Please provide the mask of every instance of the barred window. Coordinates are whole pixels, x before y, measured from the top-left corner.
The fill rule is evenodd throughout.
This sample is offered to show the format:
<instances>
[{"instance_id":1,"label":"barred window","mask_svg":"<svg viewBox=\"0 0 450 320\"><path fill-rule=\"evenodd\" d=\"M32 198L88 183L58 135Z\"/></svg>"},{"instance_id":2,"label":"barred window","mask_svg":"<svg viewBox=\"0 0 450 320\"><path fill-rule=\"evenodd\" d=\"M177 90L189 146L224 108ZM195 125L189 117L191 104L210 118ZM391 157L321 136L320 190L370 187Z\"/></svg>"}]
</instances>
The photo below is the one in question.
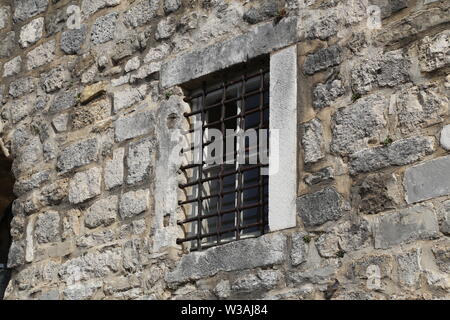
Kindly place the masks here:
<instances>
[{"instance_id":1,"label":"barred window","mask_svg":"<svg viewBox=\"0 0 450 320\"><path fill-rule=\"evenodd\" d=\"M184 230L184 238L176 240L178 244L187 243L192 251L205 249L213 246L263 234L268 231L268 175L263 174L263 170L267 170L267 161L262 161L262 155L267 155L269 139L268 135L269 123L269 68L260 68L256 70L241 69L237 75L225 72L221 73L220 81L214 80L203 81L200 87L189 91L186 101L191 105L191 111L184 114L190 125L190 145L182 151L189 161L181 168L186 177L186 182L179 185L185 196L185 200L179 202L185 215L185 220L177 222Z\"/></svg>"}]
</instances>

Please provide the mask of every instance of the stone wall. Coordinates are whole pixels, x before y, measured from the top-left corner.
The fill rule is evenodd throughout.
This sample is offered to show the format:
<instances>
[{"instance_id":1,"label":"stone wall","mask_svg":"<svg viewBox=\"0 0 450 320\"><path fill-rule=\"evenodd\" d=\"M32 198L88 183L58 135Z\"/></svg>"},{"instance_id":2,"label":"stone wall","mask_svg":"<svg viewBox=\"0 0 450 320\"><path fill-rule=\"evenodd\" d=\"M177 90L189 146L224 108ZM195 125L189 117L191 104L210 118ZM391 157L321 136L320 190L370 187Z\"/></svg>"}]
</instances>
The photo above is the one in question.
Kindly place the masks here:
<instances>
[{"instance_id":1,"label":"stone wall","mask_svg":"<svg viewBox=\"0 0 450 320\"><path fill-rule=\"evenodd\" d=\"M449 97L450 87L450 0L260 0L256 1L216 0L0 0L1 126L1 150L13 163L15 203L11 232L13 240L8 262L14 273L5 297L12 299L195 299L259 298L276 299L431 299L450 298L450 160ZM173 242L179 236L176 188L177 168L166 166L170 141L167 135L167 116L182 114L187 107L180 84L251 58L270 53L296 43L298 55L298 172L297 227L190 254Z\"/></svg>"}]
</instances>

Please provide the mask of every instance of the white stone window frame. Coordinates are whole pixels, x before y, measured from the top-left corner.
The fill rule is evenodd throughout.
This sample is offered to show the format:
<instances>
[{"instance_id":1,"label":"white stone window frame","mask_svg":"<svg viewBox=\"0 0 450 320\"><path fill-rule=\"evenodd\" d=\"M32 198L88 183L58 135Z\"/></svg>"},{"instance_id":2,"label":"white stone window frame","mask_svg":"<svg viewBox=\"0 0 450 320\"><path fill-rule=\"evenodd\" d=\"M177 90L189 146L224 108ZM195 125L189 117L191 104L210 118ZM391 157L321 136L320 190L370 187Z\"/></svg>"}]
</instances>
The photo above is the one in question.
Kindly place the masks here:
<instances>
[{"instance_id":1,"label":"white stone window frame","mask_svg":"<svg viewBox=\"0 0 450 320\"><path fill-rule=\"evenodd\" d=\"M248 34L232 39L227 42L194 52L185 54L168 61L161 67L161 82L162 88L169 88L173 86L185 84L212 73L223 70L262 55L269 55L270 59L269 92L270 107L269 126L270 133L269 148L270 152L269 165L270 174L269 181L269 233L297 227L298 152L297 82L298 77L297 50L297 44L298 40L296 19L287 19L283 22L274 26L270 23L261 26ZM174 232L174 226L162 227L155 226L154 251L158 251L165 246L178 247L175 240L179 233ZM214 58L219 62L222 55L228 54L228 47L233 47L242 42L242 38L256 39L260 42L257 47L242 46L239 52L231 56L222 57L227 61L210 65L205 65L209 60L202 51L217 51L221 54ZM172 216L179 216L182 207L177 204L172 203ZM161 215L158 211L158 189L155 193L155 213L157 217ZM197 58L196 64L191 64L193 56ZM167 202L160 207L168 207ZM279 153L272 153L276 148ZM272 137L278 135L278 140Z\"/></svg>"}]
</instances>

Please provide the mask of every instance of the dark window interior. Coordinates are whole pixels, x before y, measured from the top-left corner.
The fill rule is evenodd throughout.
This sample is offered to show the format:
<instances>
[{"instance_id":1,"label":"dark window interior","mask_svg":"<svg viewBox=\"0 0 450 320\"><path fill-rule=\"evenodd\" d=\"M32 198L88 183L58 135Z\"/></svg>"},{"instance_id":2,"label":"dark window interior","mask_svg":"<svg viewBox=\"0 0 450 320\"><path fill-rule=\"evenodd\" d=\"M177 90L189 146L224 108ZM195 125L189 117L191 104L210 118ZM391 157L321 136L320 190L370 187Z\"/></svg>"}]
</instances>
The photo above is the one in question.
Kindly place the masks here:
<instances>
[{"instance_id":1,"label":"dark window interior","mask_svg":"<svg viewBox=\"0 0 450 320\"><path fill-rule=\"evenodd\" d=\"M182 167L188 180L186 184L180 185L186 196L186 201L180 201L187 218L179 223L185 230L185 238L178 239L178 243L189 243L191 251L199 250L244 238L258 236L266 232L268 221L268 177L261 174L261 169L265 166L258 161L256 164L249 164L248 159L250 154L258 151L249 147L249 142L247 138L244 145L240 145L238 139L234 139L233 148L229 150L226 147L226 129L231 129L237 132L249 129L268 129L269 113L269 74L267 68L261 67L249 71L246 67L226 79L227 72L203 82L199 88L190 91L187 99L191 106L191 112L185 115L189 121L200 121L202 125L201 136L196 141L202 141L202 150L207 151L208 143L215 139L208 135L209 129L217 129L222 133L224 150L223 164L186 165ZM236 154L241 149L245 150L246 163L225 163L227 154Z\"/></svg>"}]
</instances>

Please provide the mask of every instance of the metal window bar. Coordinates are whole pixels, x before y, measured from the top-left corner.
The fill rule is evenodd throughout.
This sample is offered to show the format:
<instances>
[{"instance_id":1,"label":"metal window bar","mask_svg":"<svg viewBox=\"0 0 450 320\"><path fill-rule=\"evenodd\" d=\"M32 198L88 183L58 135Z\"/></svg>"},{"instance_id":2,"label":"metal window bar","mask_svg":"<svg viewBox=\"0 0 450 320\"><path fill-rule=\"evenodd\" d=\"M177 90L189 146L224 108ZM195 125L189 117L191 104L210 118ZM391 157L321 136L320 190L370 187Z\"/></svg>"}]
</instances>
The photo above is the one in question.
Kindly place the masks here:
<instances>
[{"instance_id":1,"label":"metal window bar","mask_svg":"<svg viewBox=\"0 0 450 320\"><path fill-rule=\"evenodd\" d=\"M230 81L222 81L219 86L210 86L204 81L200 90L184 99L191 104L192 111L184 114L187 119L194 118L201 121L200 139L192 143L183 153L193 152L195 147L200 147L201 164L193 163L182 166L181 169L190 179L178 186L187 193L189 189L193 193L183 201L179 201L179 205L185 207L184 211L189 213L184 220L177 223L183 227L185 234L184 238L176 239L178 244L187 242L191 243L191 251L202 250L220 244L236 241L242 238L263 235L267 230L268 220L267 216L268 198L266 193L268 189L268 177L261 175L261 168L268 166L258 163L253 165L247 164L241 164L237 161L232 165L223 162L219 165L215 166L206 165L204 161L204 151L212 142L208 136L208 128L218 128L222 134L224 147L226 138L226 129L233 129L238 133L248 129L268 129L269 96L268 69L261 69L257 72L249 75L244 71L242 75ZM224 161L227 154L232 154L236 157L242 148L246 161L253 147L247 147L245 141L243 146L238 138L233 150L224 152ZM228 180L234 178L234 187L230 188ZM229 198L234 196L234 205L230 206ZM193 133L195 129L191 128L185 133ZM234 214L234 219L230 221L229 214ZM259 148L260 140L259 134L257 140Z\"/></svg>"}]
</instances>

